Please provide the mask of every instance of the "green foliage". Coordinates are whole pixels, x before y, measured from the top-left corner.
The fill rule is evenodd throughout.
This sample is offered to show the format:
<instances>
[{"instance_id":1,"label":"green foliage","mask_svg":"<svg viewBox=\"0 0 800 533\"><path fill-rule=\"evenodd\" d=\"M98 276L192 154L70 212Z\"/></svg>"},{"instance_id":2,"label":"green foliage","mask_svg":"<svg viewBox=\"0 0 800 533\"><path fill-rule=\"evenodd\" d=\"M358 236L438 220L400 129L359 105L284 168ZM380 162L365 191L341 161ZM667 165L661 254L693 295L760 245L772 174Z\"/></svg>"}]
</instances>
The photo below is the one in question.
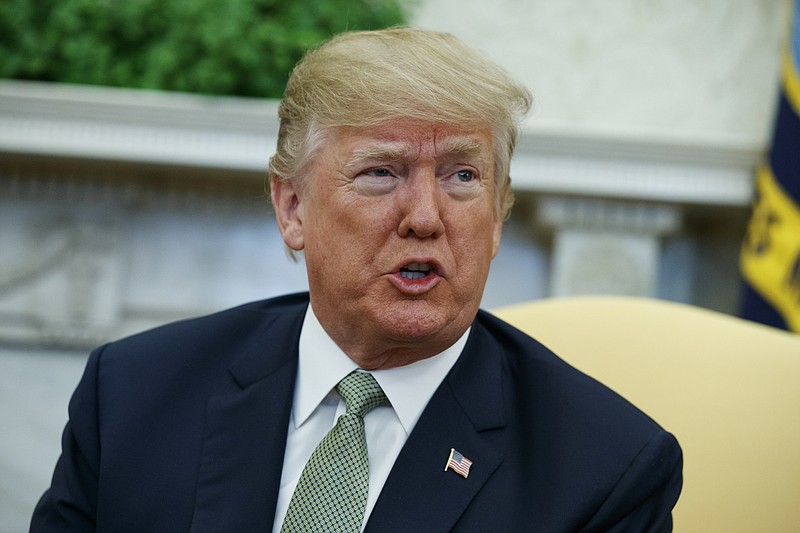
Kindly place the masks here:
<instances>
[{"instance_id":1,"label":"green foliage","mask_svg":"<svg viewBox=\"0 0 800 533\"><path fill-rule=\"evenodd\" d=\"M348 30L380 28L404 23L404 14L398 0L1 0L0 5L0 77L248 96L280 97L290 70L306 50L336 33Z\"/></svg>"}]
</instances>

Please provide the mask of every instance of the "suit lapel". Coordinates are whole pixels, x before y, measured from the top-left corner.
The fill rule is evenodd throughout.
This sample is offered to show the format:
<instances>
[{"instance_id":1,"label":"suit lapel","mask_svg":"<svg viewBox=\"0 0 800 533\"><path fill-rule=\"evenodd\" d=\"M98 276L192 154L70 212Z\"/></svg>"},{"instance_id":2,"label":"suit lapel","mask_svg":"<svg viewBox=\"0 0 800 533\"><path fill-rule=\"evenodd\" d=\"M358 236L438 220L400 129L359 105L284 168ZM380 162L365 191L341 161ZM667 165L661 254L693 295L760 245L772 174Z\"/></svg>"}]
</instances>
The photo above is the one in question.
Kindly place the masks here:
<instances>
[{"instance_id":1,"label":"suit lapel","mask_svg":"<svg viewBox=\"0 0 800 533\"><path fill-rule=\"evenodd\" d=\"M215 531L269 531L272 526L281 476L285 445L297 368L297 343L302 322L302 313L285 312L280 314L246 345L242 355L229 369L239 389L233 393L212 398L207 405L202 458L200 463L195 507L191 531L195 533Z\"/></svg>"},{"instance_id":2,"label":"suit lapel","mask_svg":"<svg viewBox=\"0 0 800 533\"><path fill-rule=\"evenodd\" d=\"M475 321L464 353L435 393L403 448L395 463L367 524L366 532L414 531L418 533L429 531L449 531L468 505L503 460L503 428L505 424L505 414L502 396L502 361L496 345L486 331ZM452 447L474 462L466 480L451 469L444 471Z\"/></svg>"}]
</instances>

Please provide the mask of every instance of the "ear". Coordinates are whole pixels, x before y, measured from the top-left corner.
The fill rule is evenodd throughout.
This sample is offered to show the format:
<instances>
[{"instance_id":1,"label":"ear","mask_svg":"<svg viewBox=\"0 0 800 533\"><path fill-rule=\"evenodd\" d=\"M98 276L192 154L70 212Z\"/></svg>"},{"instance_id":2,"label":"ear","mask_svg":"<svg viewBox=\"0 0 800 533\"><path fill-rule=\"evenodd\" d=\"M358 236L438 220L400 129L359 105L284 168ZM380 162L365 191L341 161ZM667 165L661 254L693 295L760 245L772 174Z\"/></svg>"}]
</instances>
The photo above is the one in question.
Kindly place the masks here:
<instances>
[{"instance_id":1,"label":"ear","mask_svg":"<svg viewBox=\"0 0 800 533\"><path fill-rule=\"evenodd\" d=\"M277 174L270 174L270 194L280 232L285 243L291 250L299 251L304 248L303 228L304 214L303 202L296 187L292 181L279 178Z\"/></svg>"},{"instance_id":2,"label":"ear","mask_svg":"<svg viewBox=\"0 0 800 533\"><path fill-rule=\"evenodd\" d=\"M492 260L496 256L498 252L501 239L503 223L502 219L496 218L494 222L493 233L493 237Z\"/></svg>"}]
</instances>

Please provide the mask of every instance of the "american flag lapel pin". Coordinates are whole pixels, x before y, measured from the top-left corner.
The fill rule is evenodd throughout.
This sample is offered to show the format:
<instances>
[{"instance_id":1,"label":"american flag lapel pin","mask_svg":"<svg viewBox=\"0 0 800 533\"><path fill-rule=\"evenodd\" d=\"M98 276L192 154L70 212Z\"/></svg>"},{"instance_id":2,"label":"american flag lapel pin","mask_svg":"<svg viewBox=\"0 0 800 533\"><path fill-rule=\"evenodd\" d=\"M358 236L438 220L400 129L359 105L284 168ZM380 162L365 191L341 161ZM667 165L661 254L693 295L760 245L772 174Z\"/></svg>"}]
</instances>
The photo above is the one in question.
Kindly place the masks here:
<instances>
[{"instance_id":1,"label":"american flag lapel pin","mask_svg":"<svg viewBox=\"0 0 800 533\"><path fill-rule=\"evenodd\" d=\"M445 467L444 471L451 469L466 479L468 477L470 468L473 463L459 452L452 448L451 448L447 463Z\"/></svg>"}]
</instances>

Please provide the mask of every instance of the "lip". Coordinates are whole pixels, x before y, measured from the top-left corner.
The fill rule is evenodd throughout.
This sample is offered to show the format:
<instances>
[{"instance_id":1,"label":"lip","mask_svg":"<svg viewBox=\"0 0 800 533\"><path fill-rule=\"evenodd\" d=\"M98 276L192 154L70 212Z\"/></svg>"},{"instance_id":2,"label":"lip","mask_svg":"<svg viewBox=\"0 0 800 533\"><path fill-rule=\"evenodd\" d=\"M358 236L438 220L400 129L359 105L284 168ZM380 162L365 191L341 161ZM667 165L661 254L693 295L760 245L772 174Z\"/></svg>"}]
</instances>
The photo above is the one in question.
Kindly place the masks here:
<instances>
[{"instance_id":1,"label":"lip","mask_svg":"<svg viewBox=\"0 0 800 533\"><path fill-rule=\"evenodd\" d=\"M442 266L439 262L431 258L415 258L405 259L396 265L388 275L390 281L402 294L412 296L419 296L433 289L444 278ZM423 278L411 279L402 276L400 272L403 267L413 263L423 263L428 264L431 268L430 273Z\"/></svg>"}]
</instances>

